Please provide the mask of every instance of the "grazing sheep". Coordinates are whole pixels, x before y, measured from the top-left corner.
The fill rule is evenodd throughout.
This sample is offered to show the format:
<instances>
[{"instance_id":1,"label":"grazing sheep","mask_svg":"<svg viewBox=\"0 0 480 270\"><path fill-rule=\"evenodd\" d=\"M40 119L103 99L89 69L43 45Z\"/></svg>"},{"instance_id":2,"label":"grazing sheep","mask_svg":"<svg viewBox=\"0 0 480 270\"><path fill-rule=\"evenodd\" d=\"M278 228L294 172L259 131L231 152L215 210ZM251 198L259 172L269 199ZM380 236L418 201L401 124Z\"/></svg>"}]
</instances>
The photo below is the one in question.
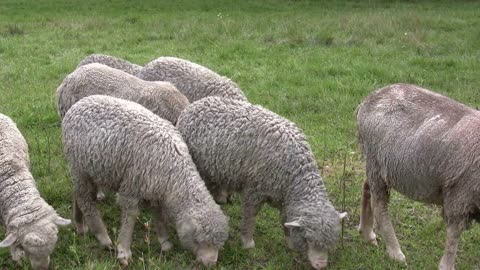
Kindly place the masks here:
<instances>
[{"instance_id":1,"label":"grazing sheep","mask_svg":"<svg viewBox=\"0 0 480 270\"><path fill-rule=\"evenodd\" d=\"M102 64L94 63L79 67L74 72L67 76L57 90L57 101L59 114L62 119L71 106L84 97L92 95L106 95L136 102L151 110L155 114L175 124L178 117L181 112L189 103L186 97L181 93L170 82L150 82L142 80L134 76L117 69Z\"/></svg>"},{"instance_id":2,"label":"grazing sheep","mask_svg":"<svg viewBox=\"0 0 480 270\"><path fill-rule=\"evenodd\" d=\"M280 210L285 231L291 247L308 255L311 264L316 270L327 266L327 250L336 242L340 228L340 221L347 213L339 214L330 202L313 154L302 131L291 122L259 106L254 106L247 102L217 97L208 97L193 103L182 112L178 120L177 125L189 148L191 155L208 187L219 187L230 192L240 192L243 205L243 221L241 227L241 236L244 248L254 248L253 234L256 215L264 202L268 202Z\"/></svg>"},{"instance_id":3,"label":"grazing sheep","mask_svg":"<svg viewBox=\"0 0 480 270\"><path fill-rule=\"evenodd\" d=\"M167 81L173 83L187 98L191 103L202 98L210 96L218 96L246 101L246 97L237 84L231 80L216 73L207 68L192 62L178 58L172 57L160 57L146 64L136 76L144 80L151 81Z\"/></svg>"},{"instance_id":4,"label":"grazing sheep","mask_svg":"<svg viewBox=\"0 0 480 270\"><path fill-rule=\"evenodd\" d=\"M29 170L28 146L24 138L12 120L6 116L0 113L0 223L6 226L6 238L0 242L0 247L10 247L11 255L14 261L19 262L24 254L29 258L33 269L48 269L49 263L49 256L53 251L57 241L58 226L65 226L70 224L70 220L61 218L56 212L40 195L37 189L36 184Z\"/></svg>"},{"instance_id":5,"label":"grazing sheep","mask_svg":"<svg viewBox=\"0 0 480 270\"><path fill-rule=\"evenodd\" d=\"M136 75L142 68L142 66L131 63L123 59L107 55L99 54L93 54L88 56L81 61L77 67L78 68L85 65L93 63L97 63L106 65L113 68L123 71L132 75Z\"/></svg>"},{"instance_id":6,"label":"grazing sheep","mask_svg":"<svg viewBox=\"0 0 480 270\"><path fill-rule=\"evenodd\" d=\"M472 220L480 221L480 112L446 97L414 85L404 84L394 84L371 93L358 107L357 116L358 139L365 157L367 179L363 188L361 220L359 230L363 240L376 244L376 236L373 230L374 218L386 243L388 254L392 259L405 263L405 259L388 216L387 207L390 189L394 189L414 200L443 206L443 217L447 224L447 238L445 252L439 264L439 269L453 269L459 237L464 229L468 228Z\"/></svg>"},{"instance_id":7,"label":"grazing sheep","mask_svg":"<svg viewBox=\"0 0 480 270\"><path fill-rule=\"evenodd\" d=\"M175 224L181 243L192 251L203 264L210 266L216 263L219 249L228 237L228 228L227 219L209 193L198 173L182 137L173 125L136 103L107 96L94 95L82 99L70 108L62 122L64 150L69 163L75 190L74 200L75 220L79 233L87 232L82 217L103 246L111 247L112 243L96 206L95 195L98 187L119 193L119 201L122 211L122 224L119 236L118 257L122 264L126 264L131 256L130 245L134 223L138 214L138 203L144 201L154 208L156 230L163 250L169 249L172 245L167 241L168 236L163 215Z\"/></svg>"}]
</instances>

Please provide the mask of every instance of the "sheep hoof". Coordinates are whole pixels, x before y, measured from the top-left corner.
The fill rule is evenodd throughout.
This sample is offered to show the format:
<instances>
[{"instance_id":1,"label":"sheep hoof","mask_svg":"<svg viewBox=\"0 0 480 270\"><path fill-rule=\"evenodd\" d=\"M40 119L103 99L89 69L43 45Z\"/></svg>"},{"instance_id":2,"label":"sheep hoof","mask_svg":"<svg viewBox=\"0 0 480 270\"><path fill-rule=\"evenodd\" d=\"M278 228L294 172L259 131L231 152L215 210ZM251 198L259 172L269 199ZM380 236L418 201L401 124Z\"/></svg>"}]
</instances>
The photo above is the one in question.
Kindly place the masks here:
<instances>
[{"instance_id":1,"label":"sheep hoof","mask_svg":"<svg viewBox=\"0 0 480 270\"><path fill-rule=\"evenodd\" d=\"M242 247L245 249L250 249L255 247L255 243L253 239L243 238L242 236L242 243L243 243Z\"/></svg>"},{"instance_id":2,"label":"sheep hoof","mask_svg":"<svg viewBox=\"0 0 480 270\"><path fill-rule=\"evenodd\" d=\"M406 261L406 257L405 256L400 249L396 250L391 249L387 249L387 251L389 255L390 258L406 266L407 265Z\"/></svg>"},{"instance_id":3,"label":"sheep hoof","mask_svg":"<svg viewBox=\"0 0 480 270\"><path fill-rule=\"evenodd\" d=\"M85 224L77 224L77 233L80 235L85 235L88 231L88 226Z\"/></svg>"},{"instance_id":4,"label":"sheep hoof","mask_svg":"<svg viewBox=\"0 0 480 270\"><path fill-rule=\"evenodd\" d=\"M371 239L373 240L368 240L367 243L374 246L378 247L378 243L376 239Z\"/></svg>"},{"instance_id":5,"label":"sheep hoof","mask_svg":"<svg viewBox=\"0 0 480 270\"><path fill-rule=\"evenodd\" d=\"M162 252L166 252L172 249L173 248L173 244L172 243L168 241L163 241L165 242L161 243L161 250Z\"/></svg>"},{"instance_id":6,"label":"sheep hoof","mask_svg":"<svg viewBox=\"0 0 480 270\"><path fill-rule=\"evenodd\" d=\"M97 193L97 201L101 201L105 200L106 197L104 193L100 191Z\"/></svg>"},{"instance_id":7,"label":"sheep hoof","mask_svg":"<svg viewBox=\"0 0 480 270\"><path fill-rule=\"evenodd\" d=\"M216 203L220 205L224 205L227 204L227 199L223 197L219 197L215 198Z\"/></svg>"},{"instance_id":8,"label":"sheep hoof","mask_svg":"<svg viewBox=\"0 0 480 270\"><path fill-rule=\"evenodd\" d=\"M104 247L105 249L109 250L113 250L113 244L111 240L108 236L109 235L105 236L102 234L97 234L99 235L95 235L97 239L100 243L100 245Z\"/></svg>"},{"instance_id":9,"label":"sheep hoof","mask_svg":"<svg viewBox=\"0 0 480 270\"><path fill-rule=\"evenodd\" d=\"M128 259L124 258L119 258L120 264L124 267L128 266Z\"/></svg>"},{"instance_id":10,"label":"sheep hoof","mask_svg":"<svg viewBox=\"0 0 480 270\"><path fill-rule=\"evenodd\" d=\"M372 231L371 230L368 234L363 231L359 225L358 229L358 233L359 231L362 240L367 243L376 246L378 246L378 243L376 239L376 234Z\"/></svg>"},{"instance_id":11,"label":"sheep hoof","mask_svg":"<svg viewBox=\"0 0 480 270\"><path fill-rule=\"evenodd\" d=\"M123 248L121 245L118 245L118 253L117 257L119 260L121 265L124 266L128 266L128 262L131 257L132 253L130 249Z\"/></svg>"}]
</instances>

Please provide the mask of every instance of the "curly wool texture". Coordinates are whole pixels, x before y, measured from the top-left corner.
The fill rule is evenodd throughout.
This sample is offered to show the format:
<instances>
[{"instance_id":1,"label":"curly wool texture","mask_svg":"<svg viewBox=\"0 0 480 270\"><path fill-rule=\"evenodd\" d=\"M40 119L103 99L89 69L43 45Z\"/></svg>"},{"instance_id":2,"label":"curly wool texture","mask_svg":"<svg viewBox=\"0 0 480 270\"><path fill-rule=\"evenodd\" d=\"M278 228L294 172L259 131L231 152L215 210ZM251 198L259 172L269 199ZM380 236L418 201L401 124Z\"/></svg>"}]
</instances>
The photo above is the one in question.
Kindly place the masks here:
<instances>
[{"instance_id":1,"label":"curly wool texture","mask_svg":"<svg viewBox=\"0 0 480 270\"><path fill-rule=\"evenodd\" d=\"M143 80L152 81L167 81L173 83L187 98L191 103L205 97L212 96L217 96L241 100L247 100L244 94L236 83L226 77L220 75L207 68L192 62L183 59L172 57L160 57L144 65L145 66L135 75Z\"/></svg>"},{"instance_id":2,"label":"curly wool texture","mask_svg":"<svg viewBox=\"0 0 480 270\"><path fill-rule=\"evenodd\" d=\"M164 205L168 218L179 228L184 224L192 224L197 229L189 235L179 234L182 244L188 248L199 242L208 243L217 247L222 246L228 237L228 228L227 219L208 191L198 173L185 144L176 128L169 122L160 118L139 104L107 96L95 95L84 98L75 104L67 113L62 123L64 151L69 162L72 175L85 175L101 188L134 198L138 198L156 205ZM76 183L77 186L85 183Z\"/></svg>"},{"instance_id":3,"label":"curly wool texture","mask_svg":"<svg viewBox=\"0 0 480 270\"><path fill-rule=\"evenodd\" d=\"M123 59L107 55L101 54L92 54L83 59L78 65L77 68L89 64L93 63L97 63L105 65L125 72L132 75L136 75L142 68L142 66L134 64L130 62Z\"/></svg>"},{"instance_id":4,"label":"curly wool texture","mask_svg":"<svg viewBox=\"0 0 480 270\"><path fill-rule=\"evenodd\" d=\"M310 149L305 136L296 125L282 117L259 106L254 106L247 102L215 97L208 97L193 103L180 115L177 125L185 140L202 177L206 182L208 187L220 186L230 191L242 192L247 200L259 200L269 202L274 206L278 207L287 221L299 221L303 227L292 230L292 242L297 250L305 250L307 241L322 249L331 247L336 241L339 233L340 221L337 213L329 200L313 154Z\"/></svg>"},{"instance_id":5,"label":"curly wool texture","mask_svg":"<svg viewBox=\"0 0 480 270\"><path fill-rule=\"evenodd\" d=\"M443 215L447 222L453 221L468 224L473 219L480 221L480 135L480 112L436 93L411 84L394 84L378 90L370 94L357 109L357 120L358 138L370 172L369 183L371 191L375 193L385 188L393 188L413 200L443 205ZM381 181L370 181L370 179L384 179Z\"/></svg>"},{"instance_id":6,"label":"curly wool texture","mask_svg":"<svg viewBox=\"0 0 480 270\"><path fill-rule=\"evenodd\" d=\"M29 170L28 146L24 138L12 120L6 116L0 113L0 221L6 228L6 235L12 234L16 236L16 241L14 245L20 245L30 253L39 256L48 256L53 250L56 243L58 230L54 222L58 216L54 209L42 199L36 187L34 179ZM33 235L42 236L41 243L32 243L27 235Z\"/></svg>"},{"instance_id":7,"label":"curly wool texture","mask_svg":"<svg viewBox=\"0 0 480 270\"><path fill-rule=\"evenodd\" d=\"M102 64L94 63L77 68L74 72L67 76L57 90L57 101L59 114L62 118L72 105L84 97L92 95L106 95L133 101L142 105L159 116L175 124L180 113L189 103L186 97L181 93L177 89L174 85L168 82L150 82L142 80L134 76Z\"/></svg>"}]
</instances>

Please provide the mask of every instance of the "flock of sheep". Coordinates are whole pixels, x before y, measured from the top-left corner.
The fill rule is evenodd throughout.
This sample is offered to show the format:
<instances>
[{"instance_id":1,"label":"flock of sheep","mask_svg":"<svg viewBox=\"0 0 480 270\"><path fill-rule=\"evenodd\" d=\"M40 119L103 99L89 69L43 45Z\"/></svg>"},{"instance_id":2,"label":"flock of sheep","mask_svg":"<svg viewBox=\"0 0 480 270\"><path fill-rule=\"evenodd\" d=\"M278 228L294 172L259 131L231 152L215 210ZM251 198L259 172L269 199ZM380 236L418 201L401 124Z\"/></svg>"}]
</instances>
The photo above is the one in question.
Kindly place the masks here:
<instances>
[{"instance_id":1,"label":"flock of sheep","mask_svg":"<svg viewBox=\"0 0 480 270\"><path fill-rule=\"evenodd\" d=\"M303 132L292 122L262 107L249 103L238 85L231 80L195 63L172 57L160 57L142 67L121 59L105 55L90 55L82 61L57 89L58 112L62 120L62 141L74 188L73 210L74 222L79 233L84 234L90 229L102 246L111 249L113 245L97 207L105 191L115 192L121 211L121 227L118 239L117 258L126 266L132 255L130 248L134 226L141 206L150 209L154 219L154 227L163 252L172 248L167 229L168 224L174 225L181 244L192 251L198 261L207 266L216 265L219 250L228 239L228 220L217 203L226 203L233 193L239 193L242 203L241 239L244 248L254 248L253 234L256 214L265 202L279 209L288 247L305 254L314 270L327 267L328 250L336 244L342 219L348 214L337 212L329 199L314 156ZM361 217L359 229L362 240L377 245L374 221L392 259L405 263L405 259L388 216L387 207L390 189L394 189L415 200L443 205L443 215L448 227L445 252L438 269L453 270L458 238L474 219L480 222L480 136L480 112L430 91L413 85L396 84L374 91L357 108L358 139L366 161L367 181L363 184ZM34 269L46 269L57 240L58 226L70 225L70 220L61 217L40 196L30 171L27 145L12 119L0 114L0 222L6 226L6 236L0 247L10 247L12 259L19 262L25 254Z\"/></svg>"}]
</instances>

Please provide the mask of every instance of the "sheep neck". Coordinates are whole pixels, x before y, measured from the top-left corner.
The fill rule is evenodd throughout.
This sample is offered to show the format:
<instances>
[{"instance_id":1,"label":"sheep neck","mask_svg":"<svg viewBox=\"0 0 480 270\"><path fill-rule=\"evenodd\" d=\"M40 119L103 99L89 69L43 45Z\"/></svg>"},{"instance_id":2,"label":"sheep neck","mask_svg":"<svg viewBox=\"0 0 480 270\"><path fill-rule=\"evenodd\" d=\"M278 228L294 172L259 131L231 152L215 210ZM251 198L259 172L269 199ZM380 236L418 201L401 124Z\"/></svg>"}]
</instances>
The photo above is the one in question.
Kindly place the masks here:
<instances>
[{"instance_id":1,"label":"sheep neck","mask_svg":"<svg viewBox=\"0 0 480 270\"><path fill-rule=\"evenodd\" d=\"M7 230L17 229L20 225L33 223L38 220L51 213L53 210L41 197L35 185L33 178L28 170L23 170L1 181L0 191L2 195L2 201L0 207L2 210L2 218L7 226Z\"/></svg>"}]
</instances>

